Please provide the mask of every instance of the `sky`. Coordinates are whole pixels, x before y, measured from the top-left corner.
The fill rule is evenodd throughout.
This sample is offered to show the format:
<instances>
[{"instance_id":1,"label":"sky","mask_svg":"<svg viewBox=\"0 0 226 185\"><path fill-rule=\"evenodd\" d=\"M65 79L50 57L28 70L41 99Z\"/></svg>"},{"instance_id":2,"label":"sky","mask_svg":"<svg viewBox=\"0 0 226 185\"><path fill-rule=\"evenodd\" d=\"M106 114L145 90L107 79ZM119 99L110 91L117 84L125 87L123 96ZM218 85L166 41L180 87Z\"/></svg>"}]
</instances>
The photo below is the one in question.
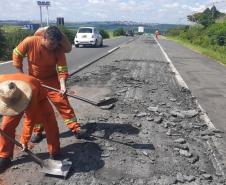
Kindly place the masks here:
<instances>
[{"instance_id":1,"label":"sky","mask_svg":"<svg viewBox=\"0 0 226 185\"><path fill-rule=\"evenodd\" d=\"M58 17L64 17L65 22L73 22L96 21L130 21L148 23L169 23L182 24L187 23L186 16L193 13L198 11L202 11L206 8L212 5L214 1L217 8L221 11L226 13L226 0L54 0L50 0L51 5L49 8L49 19L54 21ZM0 20L19 20L40 21L40 10L37 4L37 0L0 0ZM47 18L47 13L46 8L42 7L43 18L44 22Z\"/></svg>"}]
</instances>

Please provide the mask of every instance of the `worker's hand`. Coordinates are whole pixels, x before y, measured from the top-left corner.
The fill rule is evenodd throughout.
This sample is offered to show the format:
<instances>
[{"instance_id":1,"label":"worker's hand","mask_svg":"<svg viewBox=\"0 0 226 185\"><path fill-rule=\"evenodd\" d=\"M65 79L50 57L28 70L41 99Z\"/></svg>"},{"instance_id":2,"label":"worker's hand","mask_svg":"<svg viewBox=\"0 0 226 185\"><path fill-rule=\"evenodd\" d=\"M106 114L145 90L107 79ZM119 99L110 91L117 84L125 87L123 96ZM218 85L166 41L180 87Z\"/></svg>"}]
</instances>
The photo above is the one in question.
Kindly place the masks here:
<instances>
[{"instance_id":1,"label":"worker's hand","mask_svg":"<svg viewBox=\"0 0 226 185\"><path fill-rule=\"evenodd\" d=\"M28 145L26 144L22 144L21 143L22 147L21 151L26 151L28 149Z\"/></svg>"},{"instance_id":2,"label":"worker's hand","mask_svg":"<svg viewBox=\"0 0 226 185\"><path fill-rule=\"evenodd\" d=\"M65 95L67 90L66 88L66 84L65 79L61 78L60 81L60 93L63 95Z\"/></svg>"},{"instance_id":3,"label":"worker's hand","mask_svg":"<svg viewBox=\"0 0 226 185\"><path fill-rule=\"evenodd\" d=\"M60 93L60 94L65 95L67 91L67 89L65 88L61 88Z\"/></svg>"}]
</instances>

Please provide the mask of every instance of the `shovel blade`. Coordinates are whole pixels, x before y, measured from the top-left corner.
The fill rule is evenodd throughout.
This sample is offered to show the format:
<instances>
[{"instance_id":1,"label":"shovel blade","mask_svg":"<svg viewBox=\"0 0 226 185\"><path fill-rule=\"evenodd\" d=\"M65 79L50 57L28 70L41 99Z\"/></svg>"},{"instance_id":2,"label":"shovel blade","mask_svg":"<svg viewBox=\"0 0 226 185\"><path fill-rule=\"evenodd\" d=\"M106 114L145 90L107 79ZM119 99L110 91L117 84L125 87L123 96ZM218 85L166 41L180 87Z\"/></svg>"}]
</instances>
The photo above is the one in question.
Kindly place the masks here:
<instances>
[{"instance_id":1,"label":"shovel blade","mask_svg":"<svg viewBox=\"0 0 226 185\"><path fill-rule=\"evenodd\" d=\"M105 106L109 105L118 101L118 99L114 97L106 97L102 99L97 103L97 106Z\"/></svg>"},{"instance_id":2,"label":"shovel blade","mask_svg":"<svg viewBox=\"0 0 226 185\"><path fill-rule=\"evenodd\" d=\"M63 176L65 178L67 177L68 173L69 172L72 165L72 162L70 161L65 161L65 160L63 161L47 159L47 160L44 161L42 168L40 171L47 174L58 176Z\"/></svg>"}]
</instances>

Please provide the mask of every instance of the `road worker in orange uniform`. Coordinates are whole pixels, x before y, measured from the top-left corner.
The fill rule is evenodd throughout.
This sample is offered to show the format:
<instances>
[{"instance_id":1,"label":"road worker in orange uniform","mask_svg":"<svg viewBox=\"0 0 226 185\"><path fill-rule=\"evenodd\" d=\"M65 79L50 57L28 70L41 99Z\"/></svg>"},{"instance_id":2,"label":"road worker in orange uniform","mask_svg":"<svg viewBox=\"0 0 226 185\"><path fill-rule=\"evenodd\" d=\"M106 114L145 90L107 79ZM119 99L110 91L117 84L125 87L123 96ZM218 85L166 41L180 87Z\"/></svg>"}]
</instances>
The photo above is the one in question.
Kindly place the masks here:
<instances>
[{"instance_id":1,"label":"road worker in orange uniform","mask_svg":"<svg viewBox=\"0 0 226 185\"><path fill-rule=\"evenodd\" d=\"M156 30L155 35L156 39L159 39L160 34L159 30Z\"/></svg>"},{"instance_id":2,"label":"road worker in orange uniform","mask_svg":"<svg viewBox=\"0 0 226 185\"><path fill-rule=\"evenodd\" d=\"M66 93L66 80L68 76L68 70L66 62L65 51L62 50L61 43L63 37L61 32L58 28L54 26L49 26L44 33L44 36L31 36L26 38L14 49L13 54L13 64L19 72L23 72L23 67L22 63L24 58L27 54L28 68L29 74L37 78L44 84L61 90L61 93L51 90L47 90L47 95L50 100L55 106L60 113L69 129L74 133L77 138L81 138L85 133L86 131L80 127L73 109L70 105L68 99L64 94ZM35 133L31 141L34 142L39 142L43 138L42 133L43 127L37 124L34 130Z\"/></svg>"},{"instance_id":3,"label":"road worker in orange uniform","mask_svg":"<svg viewBox=\"0 0 226 185\"><path fill-rule=\"evenodd\" d=\"M0 75L0 114L3 115L1 127L2 131L3 131L11 137L15 138L16 127L17 127L24 113L25 120L23 126L20 142L23 146L23 150L26 150L28 146L27 146L32 134L33 129L35 122L40 122L44 123L44 128L46 132L46 136L48 145L48 150L51 158L53 158L60 153L59 131L57 123L53 109L48 100L46 95L46 91L41 85L39 81L35 78L31 76L21 73L14 74L10 74ZM0 170L2 171L9 167L11 160L13 156L14 144L5 137L0 134Z\"/></svg>"}]
</instances>

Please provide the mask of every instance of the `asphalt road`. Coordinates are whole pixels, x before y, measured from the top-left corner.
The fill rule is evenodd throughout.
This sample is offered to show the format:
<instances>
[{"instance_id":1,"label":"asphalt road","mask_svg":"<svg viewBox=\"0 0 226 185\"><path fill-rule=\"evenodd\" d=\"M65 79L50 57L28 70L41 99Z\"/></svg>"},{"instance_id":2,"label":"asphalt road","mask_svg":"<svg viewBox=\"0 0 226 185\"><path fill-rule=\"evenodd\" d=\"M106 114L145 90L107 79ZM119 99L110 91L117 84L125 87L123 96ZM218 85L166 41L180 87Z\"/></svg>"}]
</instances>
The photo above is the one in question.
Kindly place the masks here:
<instances>
[{"instance_id":1,"label":"asphalt road","mask_svg":"<svg viewBox=\"0 0 226 185\"><path fill-rule=\"evenodd\" d=\"M70 53L66 55L67 57L68 65L70 73L71 72L75 70L79 67L90 62L91 61L96 59L102 56L109 51L114 48L130 40L133 37L118 37L120 38L108 39L104 40L103 47L99 48L90 47L86 47L72 48L74 49Z\"/></svg>"},{"instance_id":2,"label":"asphalt road","mask_svg":"<svg viewBox=\"0 0 226 185\"><path fill-rule=\"evenodd\" d=\"M163 47L177 69L191 90L193 95L197 97L198 100L201 105L207 112L209 117L213 123L215 127L223 131L226 131L226 116L225 112L226 108L226 67L216 61L182 46L174 42L167 40L163 39L159 41Z\"/></svg>"},{"instance_id":3,"label":"asphalt road","mask_svg":"<svg viewBox=\"0 0 226 185\"><path fill-rule=\"evenodd\" d=\"M225 177L215 160L216 154L208 144L214 139L222 135L220 133L210 132L205 122L201 119L202 113L188 89L181 89L166 59L153 38L141 36L129 44L125 44L117 51L70 77L69 81L70 91L93 100L97 100L106 96L112 96L118 99L113 109L104 110L74 99L69 98L70 103L76 111L77 116L83 127L87 128L87 139L77 140L64 124L58 113L55 114L59 122L62 159L69 159L73 163L70 174L66 180L40 173L40 167L17 149L14 154L13 166L0 175L3 184L30 184L39 185L48 184L52 185L77 184L107 185L111 184L130 185L154 185L184 184L191 185L206 185L225 184ZM45 139L40 143L32 146L32 150L43 159L48 158Z\"/></svg>"},{"instance_id":4,"label":"asphalt road","mask_svg":"<svg viewBox=\"0 0 226 185\"><path fill-rule=\"evenodd\" d=\"M103 45L103 47L99 48L87 47L83 47L77 48L73 47L72 51L70 53L66 54L68 66L69 68L69 73L75 70L79 67L87 63L100 57L110 50L130 40L132 38L130 37L117 37L119 38L109 39L105 39ZM15 72L15 70L12 66L12 62L8 62L4 64L0 64L0 74L4 74L11 73ZM26 70L26 59L24 59L24 67Z\"/></svg>"}]
</instances>

